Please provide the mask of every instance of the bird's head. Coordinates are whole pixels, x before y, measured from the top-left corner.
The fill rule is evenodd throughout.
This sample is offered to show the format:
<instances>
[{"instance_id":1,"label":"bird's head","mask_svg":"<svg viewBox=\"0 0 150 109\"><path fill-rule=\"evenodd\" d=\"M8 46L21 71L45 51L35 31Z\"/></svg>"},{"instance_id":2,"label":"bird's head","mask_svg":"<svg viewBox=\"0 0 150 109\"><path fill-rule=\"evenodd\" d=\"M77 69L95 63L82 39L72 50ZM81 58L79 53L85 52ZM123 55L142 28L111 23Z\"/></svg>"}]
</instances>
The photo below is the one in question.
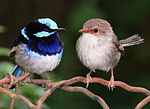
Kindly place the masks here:
<instances>
[{"instance_id":1,"label":"bird's head","mask_svg":"<svg viewBox=\"0 0 150 109\"><path fill-rule=\"evenodd\" d=\"M113 32L111 26L106 20L100 19L92 19L88 20L88 21L84 23L83 28L84 29L79 30L79 32L84 33L91 34L95 36L106 36L111 33Z\"/></svg>"},{"instance_id":2,"label":"bird's head","mask_svg":"<svg viewBox=\"0 0 150 109\"><path fill-rule=\"evenodd\" d=\"M28 40L33 39L37 39L41 38L40 39L42 38L49 37L54 34L58 33L60 30L64 30L64 28L58 28L57 24L51 19L49 18L40 18L42 19L38 19L36 20L31 22L21 30L21 34Z\"/></svg>"}]
</instances>

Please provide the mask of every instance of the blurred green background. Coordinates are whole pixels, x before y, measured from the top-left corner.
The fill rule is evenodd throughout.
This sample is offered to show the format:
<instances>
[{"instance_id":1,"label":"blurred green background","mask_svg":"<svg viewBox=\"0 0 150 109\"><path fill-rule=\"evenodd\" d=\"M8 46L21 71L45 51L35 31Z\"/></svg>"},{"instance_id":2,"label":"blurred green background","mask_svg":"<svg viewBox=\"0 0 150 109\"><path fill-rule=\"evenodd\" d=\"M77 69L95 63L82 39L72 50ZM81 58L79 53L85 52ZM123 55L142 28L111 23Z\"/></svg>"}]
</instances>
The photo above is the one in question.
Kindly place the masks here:
<instances>
[{"instance_id":1,"label":"blurred green background","mask_svg":"<svg viewBox=\"0 0 150 109\"><path fill-rule=\"evenodd\" d=\"M11 71L15 64L9 60L8 56L11 48L16 37L19 33L20 29L24 27L28 23L33 20L44 17L48 17L54 19L57 23L59 27L65 27L67 30L60 33L61 38L64 44L64 52L62 60L59 66L53 72L49 73L50 79L54 82L72 78L72 77L80 75L85 76L89 72L87 68L83 66L77 57L75 46L76 41L81 34L77 31L82 28L83 23L89 19L94 18L101 18L105 19L110 22L115 32L119 39L122 39L134 34L138 33L141 37L145 39L144 44L126 48L125 51L125 55L121 59L119 63L115 69L115 80L120 80L125 82L133 86L139 86L144 87L150 90L150 74L149 70L150 64L150 46L150 0L0 0L0 72L1 74L0 78L3 78L5 74ZM112 93L107 87L99 84L90 84L88 89L94 93L102 97L107 103L111 109L133 109L146 95L136 93L128 92L120 88L116 87ZM43 105L43 109L101 109L101 106L96 102L89 98L83 94L79 93L72 93L61 90L58 90L50 96ZM31 85L27 85L21 87L19 92L27 97L35 104L39 98L44 92L42 86ZM8 109L10 105L11 99L7 96L0 93L0 109ZM110 72L106 73L101 71L97 71L91 75L93 76L97 76L110 80ZM20 107L24 109L28 109L29 107L21 101L17 100L15 103L15 109L19 109ZM150 103L143 108L144 109L150 109ZM84 85L79 83L74 85L79 85L85 87L85 83Z\"/></svg>"}]
</instances>

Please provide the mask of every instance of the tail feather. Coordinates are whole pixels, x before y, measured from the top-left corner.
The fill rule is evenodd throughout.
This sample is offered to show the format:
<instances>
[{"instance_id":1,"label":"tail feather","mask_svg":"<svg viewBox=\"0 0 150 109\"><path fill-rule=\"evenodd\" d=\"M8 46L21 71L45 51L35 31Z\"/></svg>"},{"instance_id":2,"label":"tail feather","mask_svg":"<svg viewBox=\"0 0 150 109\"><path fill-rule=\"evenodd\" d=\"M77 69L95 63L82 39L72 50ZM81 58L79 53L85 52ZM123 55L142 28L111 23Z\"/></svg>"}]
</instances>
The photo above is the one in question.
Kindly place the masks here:
<instances>
[{"instance_id":1,"label":"tail feather","mask_svg":"<svg viewBox=\"0 0 150 109\"><path fill-rule=\"evenodd\" d=\"M144 38L143 40L137 33L136 35L134 35L130 37L119 41L122 45L124 47L131 46L143 43L144 42Z\"/></svg>"},{"instance_id":2,"label":"tail feather","mask_svg":"<svg viewBox=\"0 0 150 109\"><path fill-rule=\"evenodd\" d=\"M22 73L23 70L22 70L17 64L11 72L13 76L14 74L15 77L19 77Z\"/></svg>"},{"instance_id":3,"label":"tail feather","mask_svg":"<svg viewBox=\"0 0 150 109\"><path fill-rule=\"evenodd\" d=\"M23 70L17 65L16 65L11 72L13 76L14 75L15 77L19 77L22 73ZM14 85L9 89L14 89L15 87L15 85Z\"/></svg>"}]
</instances>

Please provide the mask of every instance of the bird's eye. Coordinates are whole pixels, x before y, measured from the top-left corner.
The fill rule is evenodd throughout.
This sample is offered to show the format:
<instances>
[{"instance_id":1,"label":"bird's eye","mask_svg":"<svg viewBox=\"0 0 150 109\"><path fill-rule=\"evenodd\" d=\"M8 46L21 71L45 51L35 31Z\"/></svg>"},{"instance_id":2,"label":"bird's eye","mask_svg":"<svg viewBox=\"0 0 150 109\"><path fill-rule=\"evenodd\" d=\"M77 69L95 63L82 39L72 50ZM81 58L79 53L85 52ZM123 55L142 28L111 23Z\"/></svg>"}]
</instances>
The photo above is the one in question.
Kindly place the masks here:
<instances>
[{"instance_id":1,"label":"bird's eye","mask_svg":"<svg viewBox=\"0 0 150 109\"><path fill-rule=\"evenodd\" d=\"M97 33L98 31L98 29L94 29L94 32Z\"/></svg>"},{"instance_id":2,"label":"bird's eye","mask_svg":"<svg viewBox=\"0 0 150 109\"><path fill-rule=\"evenodd\" d=\"M49 32L49 29L47 28L43 29L47 32Z\"/></svg>"}]
</instances>

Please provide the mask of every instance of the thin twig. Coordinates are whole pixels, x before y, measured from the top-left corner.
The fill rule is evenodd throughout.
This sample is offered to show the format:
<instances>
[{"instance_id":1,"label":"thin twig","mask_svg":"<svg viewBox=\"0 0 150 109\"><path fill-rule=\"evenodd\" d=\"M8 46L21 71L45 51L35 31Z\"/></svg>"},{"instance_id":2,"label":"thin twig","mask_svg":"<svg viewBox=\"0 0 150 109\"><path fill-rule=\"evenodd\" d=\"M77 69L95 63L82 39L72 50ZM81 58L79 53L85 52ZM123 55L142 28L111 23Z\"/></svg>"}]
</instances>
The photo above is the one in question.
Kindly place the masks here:
<instances>
[{"instance_id":1,"label":"thin twig","mask_svg":"<svg viewBox=\"0 0 150 109\"><path fill-rule=\"evenodd\" d=\"M48 98L51 94L52 93L57 89L64 86L66 83L66 81L60 81L62 82L58 82L58 83L53 85L52 88L48 89L48 90L45 94L44 92L44 96L43 94L42 96L38 101L37 105L37 109L41 109L42 107L43 102Z\"/></svg>"},{"instance_id":2,"label":"thin twig","mask_svg":"<svg viewBox=\"0 0 150 109\"><path fill-rule=\"evenodd\" d=\"M104 109L110 109L104 100L100 97L94 94L85 88L81 87L73 87L69 86L65 86L61 88L61 89L71 92L79 92L83 93L91 98L99 103L103 108Z\"/></svg>"},{"instance_id":3,"label":"thin twig","mask_svg":"<svg viewBox=\"0 0 150 109\"><path fill-rule=\"evenodd\" d=\"M14 98L19 99L23 101L31 108L36 109L36 106L30 102L27 98L21 95L17 94L15 94L11 92L4 88L0 87L0 93L3 93L7 95L11 98L13 99Z\"/></svg>"},{"instance_id":4,"label":"thin twig","mask_svg":"<svg viewBox=\"0 0 150 109\"><path fill-rule=\"evenodd\" d=\"M114 84L114 86L123 88L124 89L131 92L142 93L146 95L147 96L149 96L150 95L150 91L144 88L140 87L134 87L127 84L121 81L115 81ZM99 83L103 85L108 86L109 83L110 82L101 78L92 78L93 82L92 80L91 83Z\"/></svg>"},{"instance_id":5,"label":"thin twig","mask_svg":"<svg viewBox=\"0 0 150 109\"><path fill-rule=\"evenodd\" d=\"M19 88L19 83L16 83L15 88L15 93L17 96ZM10 104L10 109L13 109L15 101L15 98L12 98L11 105Z\"/></svg>"},{"instance_id":6,"label":"thin twig","mask_svg":"<svg viewBox=\"0 0 150 109\"><path fill-rule=\"evenodd\" d=\"M17 82L22 81L28 77L29 77L30 73L26 73L25 75L18 77L16 77L16 83L19 83ZM5 84L10 83L11 79L10 81L10 78L2 78L4 79L0 80L0 85L4 85Z\"/></svg>"},{"instance_id":7,"label":"thin twig","mask_svg":"<svg viewBox=\"0 0 150 109\"><path fill-rule=\"evenodd\" d=\"M143 108L146 104L150 102L150 96L147 97L140 102L136 107L135 109L139 109Z\"/></svg>"}]
</instances>

